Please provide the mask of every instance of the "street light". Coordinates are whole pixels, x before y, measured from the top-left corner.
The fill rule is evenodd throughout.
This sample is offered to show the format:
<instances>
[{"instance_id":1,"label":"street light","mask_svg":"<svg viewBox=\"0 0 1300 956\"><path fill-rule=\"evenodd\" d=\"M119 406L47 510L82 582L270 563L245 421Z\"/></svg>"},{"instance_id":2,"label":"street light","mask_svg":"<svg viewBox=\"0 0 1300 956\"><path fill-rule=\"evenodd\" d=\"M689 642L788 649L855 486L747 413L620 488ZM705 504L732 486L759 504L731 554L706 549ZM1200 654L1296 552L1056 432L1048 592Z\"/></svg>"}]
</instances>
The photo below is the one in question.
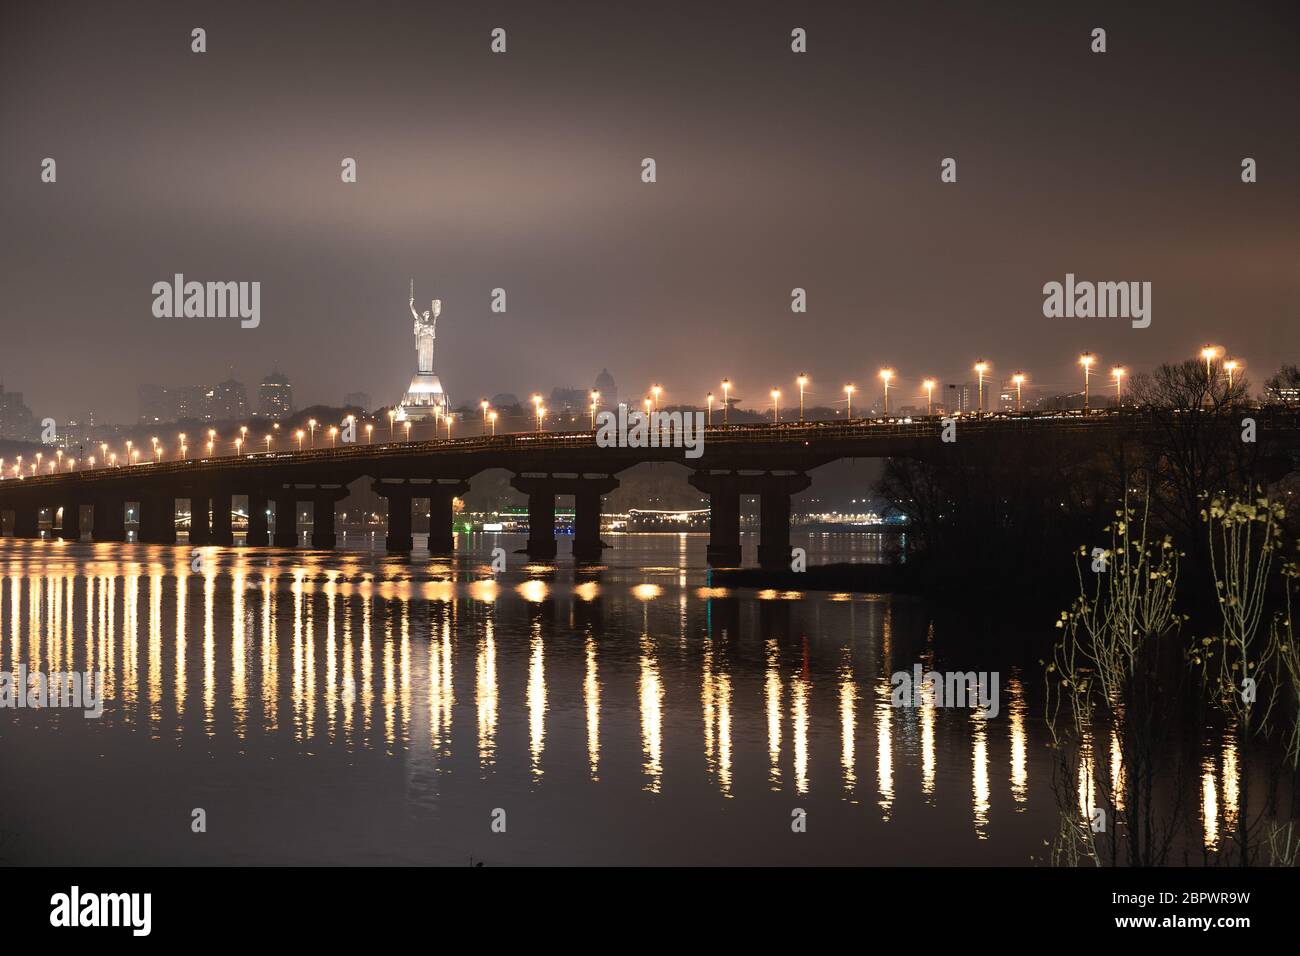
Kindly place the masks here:
<instances>
[{"instance_id":1,"label":"street light","mask_svg":"<svg viewBox=\"0 0 1300 956\"><path fill-rule=\"evenodd\" d=\"M713 394L711 391L706 394L707 415L706 420L706 427L711 427L711 419L713 400Z\"/></svg>"},{"instance_id":2,"label":"street light","mask_svg":"<svg viewBox=\"0 0 1300 956\"><path fill-rule=\"evenodd\" d=\"M1021 372L1017 372L1012 376L1012 380L1016 387L1016 412L1020 413L1022 409L1022 387L1026 378L1025 374Z\"/></svg>"},{"instance_id":3,"label":"street light","mask_svg":"<svg viewBox=\"0 0 1300 956\"><path fill-rule=\"evenodd\" d=\"M1117 408L1122 407L1122 380L1126 373L1126 369L1120 366L1117 366L1111 369L1111 374L1115 382L1116 390L1116 404Z\"/></svg>"},{"instance_id":4,"label":"street light","mask_svg":"<svg viewBox=\"0 0 1300 956\"><path fill-rule=\"evenodd\" d=\"M544 406L539 404L537 410L538 433L542 432L542 424L546 413L546 409Z\"/></svg>"},{"instance_id":5,"label":"street light","mask_svg":"<svg viewBox=\"0 0 1300 956\"><path fill-rule=\"evenodd\" d=\"M654 409L657 413L659 406L659 402L662 389L662 385L655 384L650 387L654 402Z\"/></svg>"},{"instance_id":6,"label":"street light","mask_svg":"<svg viewBox=\"0 0 1300 956\"><path fill-rule=\"evenodd\" d=\"M367 437L367 444L369 445L373 443L373 423L367 423L366 427Z\"/></svg>"},{"instance_id":7,"label":"street light","mask_svg":"<svg viewBox=\"0 0 1300 956\"><path fill-rule=\"evenodd\" d=\"M269 455L271 452L272 437L272 433L268 432L265 436L266 452Z\"/></svg>"},{"instance_id":8,"label":"street light","mask_svg":"<svg viewBox=\"0 0 1300 956\"><path fill-rule=\"evenodd\" d=\"M851 384L844 385L844 391L846 395L847 407L847 420L852 422L852 396L855 390L855 386Z\"/></svg>"},{"instance_id":9,"label":"street light","mask_svg":"<svg viewBox=\"0 0 1300 956\"><path fill-rule=\"evenodd\" d=\"M328 431L331 441L331 447L336 449L336 439L338 432L337 426L331 426ZM269 442L269 435L268 440Z\"/></svg>"},{"instance_id":10,"label":"street light","mask_svg":"<svg viewBox=\"0 0 1300 956\"><path fill-rule=\"evenodd\" d=\"M489 411L489 421L491 428L491 432L492 436L495 436L496 422L499 414L495 411Z\"/></svg>"},{"instance_id":11,"label":"street light","mask_svg":"<svg viewBox=\"0 0 1300 956\"><path fill-rule=\"evenodd\" d=\"M879 374L884 384L884 415L888 418L889 412L888 394L890 382L894 374L893 370L889 368L881 369Z\"/></svg>"},{"instance_id":12,"label":"street light","mask_svg":"<svg viewBox=\"0 0 1300 956\"><path fill-rule=\"evenodd\" d=\"M1221 348L1217 346L1208 344L1201 350L1201 355L1204 359L1206 363L1207 380L1212 373L1211 367L1213 360L1221 354Z\"/></svg>"},{"instance_id":13,"label":"street light","mask_svg":"<svg viewBox=\"0 0 1300 956\"><path fill-rule=\"evenodd\" d=\"M447 438L450 442L452 436L453 416L450 414L444 415L447 431Z\"/></svg>"},{"instance_id":14,"label":"street light","mask_svg":"<svg viewBox=\"0 0 1300 956\"><path fill-rule=\"evenodd\" d=\"M729 424L729 400L728 395L731 384L729 379L724 379L721 384L723 390L724 400L724 426Z\"/></svg>"},{"instance_id":15,"label":"street light","mask_svg":"<svg viewBox=\"0 0 1300 956\"><path fill-rule=\"evenodd\" d=\"M770 393L773 400L774 424L779 422L779 400L781 393L779 389L774 387Z\"/></svg>"},{"instance_id":16,"label":"street light","mask_svg":"<svg viewBox=\"0 0 1300 956\"><path fill-rule=\"evenodd\" d=\"M405 439L408 443L410 440L410 435L412 423L410 420L404 422Z\"/></svg>"},{"instance_id":17,"label":"street light","mask_svg":"<svg viewBox=\"0 0 1300 956\"><path fill-rule=\"evenodd\" d=\"M302 429L296 429L295 435L297 442L297 450L301 453L303 439L305 434Z\"/></svg>"},{"instance_id":18,"label":"street light","mask_svg":"<svg viewBox=\"0 0 1300 956\"><path fill-rule=\"evenodd\" d=\"M799 418L800 422L804 422L804 392L809 380L806 373L801 373L796 380L799 388L800 400L800 409Z\"/></svg>"},{"instance_id":19,"label":"street light","mask_svg":"<svg viewBox=\"0 0 1300 956\"><path fill-rule=\"evenodd\" d=\"M982 359L975 364L974 369L977 373L978 377L978 402L977 413L983 415L983 385L984 375L990 366Z\"/></svg>"},{"instance_id":20,"label":"street light","mask_svg":"<svg viewBox=\"0 0 1300 956\"><path fill-rule=\"evenodd\" d=\"M1084 380L1083 410L1086 415L1089 410L1089 382L1090 370L1095 361L1095 357L1091 353L1085 352L1079 357L1079 363L1083 368Z\"/></svg>"},{"instance_id":21,"label":"street light","mask_svg":"<svg viewBox=\"0 0 1300 956\"><path fill-rule=\"evenodd\" d=\"M1228 376L1228 388L1230 396L1232 390L1234 373L1240 364L1235 360L1230 359L1223 362L1223 366Z\"/></svg>"},{"instance_id":22,"label":"street light","mask_svg":"<svg viewBox=\"0 0 1300 956\"><path fill-rule=\"evenodd\" d=\"M934 379L927 378L923 382L923 386L927 392L927 416L933 415L933 390L936 384Z\"/></svg>"},{"instance_id":23,"label":"street light","mask_svg":"<svg viewBox=\"0 0 1300 956\"><path fill-rule=\"evenodd\" d=\"M310 447L314 449L314 431L318 423L313 417L308 423L309 431L309 439Z\"/></svg>"}]
</instances>

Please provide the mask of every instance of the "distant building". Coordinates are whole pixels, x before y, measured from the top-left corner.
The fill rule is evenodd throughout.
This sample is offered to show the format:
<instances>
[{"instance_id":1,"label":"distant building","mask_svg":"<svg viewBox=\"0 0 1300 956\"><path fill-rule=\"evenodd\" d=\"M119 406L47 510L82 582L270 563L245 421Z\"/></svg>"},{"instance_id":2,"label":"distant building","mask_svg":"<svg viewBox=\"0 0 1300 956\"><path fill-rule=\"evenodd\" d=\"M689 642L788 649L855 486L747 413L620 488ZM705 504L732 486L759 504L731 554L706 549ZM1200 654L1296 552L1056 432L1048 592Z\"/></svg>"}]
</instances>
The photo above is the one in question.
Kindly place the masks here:
<instances>
[{"instance_id":1,"label":"distant building","mask_svg":"<svg viewBox=\"0 0 1300 956\"><path fill-rule=\"evenodd\" d=\"M587 390L569 387L554 387L550 395L547 407L556 413L572 414L579 411L586 412L590 404Z\"/></svg>"},{"instance_id":2,"label":"distant building","mask_svg":"<svg viewBox=\"0 0 1300 956\"><path fill-rule=\"evenodd\" d=\"M208 421L244 419L248 417L248 405L245 387L237 380L230 379L213 386L161 386L154 384L140 385L137 392L139 409L138 420L141 424L154 424L190 420Z\"/></svg>"},{"instance_id":3,"label":"distant building","mask_svg":"<svg viewBox=\"0 0 1300 956\"><path fill-rule=\"evenodd\" d=\"M600 405L604 408L616 408L618 404L618 389L614 379L607 369L603 368L596 378L593 388L600 393Z\"/></svg>"},{"instance_id":4,"label":"distant building","mask_svg":"<svg viewBox=\"0 0 1300 956\"><path fill-rule=\"evenodd\" d=\"M154 424L202 418L208 389L198 386L187 386L167 387L154 384L143 384L137 389L139 411L138 419L141 424Z\"/></svg>"},{"instance_id":5,"label":"distant building","mask_svg":"<svg viewBox=\"0 0 1300 956\"><path fill-rule=\"evenodd\" d=\"M345 395L343 401L344 407L353 408L359 408L364 412L370 411L371 407L371 398L369 394L364 392L352 392Z\"/></svg>"},{"instance_id":6,"label":"distant building","mask_svg":"<svg viewBox=\"0 0 1300 956\"><path fill-rule=\"evenodd\" d=\"M165 387L154 384L142 384L137 387L138 413L138 421L143 424L148 423L161 423L175 420L169 402L168 391Z\"/></svg>"},{"instance_id":7,"label":"distant building","mask_svg":"<svg viewBox=\"0 0 1300 956\"><path fill-rule=\"evenodd\" d=\"M201 417L207 421L222 421L241 420L249 417L249 409L246 390L243 384L232 378L213 386L205 395L206 402Z\"/></svg>"},{"instance_id":8,"label":"distant building","mask_svg":"<svg viewBox=\"0 0 1300 956\"><path fill-rule=\"evenodd\" d=\"M70 419L64 424L58 436L58 443L66 448L75 448L79 446L90 444L95 425L93 413L89 413L85 418L75 419Z\"/></svg>"},{"instance_id":9,"label":"distant building","mask_svg":"<svg viewBox=\"0 0 1300 956\"><path fill-rule=\"evenodd\" d=\"M1266 397L1272 401L1292 406L1300 404L1300 387L1290 383L1279 382L1265 388Z\"/></svg>"},{"instance_id":10,"label":"distant building","mask_svg":"<svg viewBox=\"0 0 1300 956\"><path fill-rule=\"evenodd\" d=\"M38 437L37 423L31 409L24 403L22 393L4 390L3 383L0 383L0 439L17 440L21 441L34 440Z\"/></svg>"},{"instance_id":11,"label":"distant building","mask_svg":"<svg viewBox=\"0 0 1300 956\"><path fill-rule=\"evenodd\" d=\"M977 402L977 389L973 389L969 383L961 384L947 384L943 390L942 396L943 410L950 413L968 413L976 410Z\"/></svg>"},{"instance_id":12,"label":"distant building","mask_svg":"<svg viewBox=\"0 0 1300 956\"><path fill-rule=\"evenodd\" d=\"M262 380L258 393L258 416L273 421L286 419L292 415L295 409L293 398L292 386L288 378L276 368Z\"/></svg>"}]
</instances>

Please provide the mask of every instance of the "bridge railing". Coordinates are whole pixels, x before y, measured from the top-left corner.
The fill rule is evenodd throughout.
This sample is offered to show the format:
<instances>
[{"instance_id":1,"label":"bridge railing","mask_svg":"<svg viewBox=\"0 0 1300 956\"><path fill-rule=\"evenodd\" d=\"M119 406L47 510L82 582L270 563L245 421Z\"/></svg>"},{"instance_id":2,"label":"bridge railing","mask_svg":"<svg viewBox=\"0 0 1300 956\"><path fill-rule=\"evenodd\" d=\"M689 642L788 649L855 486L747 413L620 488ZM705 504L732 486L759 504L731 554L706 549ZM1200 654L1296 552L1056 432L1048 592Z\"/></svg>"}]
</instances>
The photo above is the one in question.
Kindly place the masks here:
<instances>
[{"instance_id":1,"label":"bridge railing","mask_svg":"<svg viewBox=\"0 0 1300 956\"><path fill-rule=\"evenodd\" d=\"M12 482L28 487L46 487L62 483L112 481L131 476L179 477L231 470L259 470L271 465L343 464L364 460L383 460L435 455L465 455L498 452L594 447L596 433L589 429L579 431L519 432L497 435L368 444L352 443L336 447L189 458L181 461L146 461L45 474L1 477L0 490ZM1154 423L1155 415L1139 409L1037 411L925 416L905 418L862 418L851 421L789 421L711 425L703 433L707 444L788 443L861 439L866 436L921 437L937 435L945 418L955 419L962 434L1050 427L1055 430L1078 430L1121 426L1130 427ZM1238 406L1233 412L1268 415L1279 411L1267 406ZM1283 413L1294 423L1296 412Z\"/></svg>"}]
</instances>

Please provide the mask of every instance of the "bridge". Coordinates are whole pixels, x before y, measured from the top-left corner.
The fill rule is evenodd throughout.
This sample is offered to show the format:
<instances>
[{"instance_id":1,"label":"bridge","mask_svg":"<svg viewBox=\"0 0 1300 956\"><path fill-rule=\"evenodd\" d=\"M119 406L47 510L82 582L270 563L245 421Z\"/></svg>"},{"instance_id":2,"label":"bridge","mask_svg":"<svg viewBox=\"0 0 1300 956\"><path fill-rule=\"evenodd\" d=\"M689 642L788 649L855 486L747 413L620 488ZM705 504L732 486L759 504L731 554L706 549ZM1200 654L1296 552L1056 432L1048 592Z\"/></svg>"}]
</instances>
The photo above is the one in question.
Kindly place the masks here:
<instances>
[{"instance_id":1,"label":"bridge","mask_svg":"<svg viewBox=\"0 0 1300 956\"><path fill-rule=\"evenodd\" d=\"M529 533L525 551L536 560L555 558L555 496L573 495L575 503L573 554L578 561L598 561L603 547L599 533L602 496L618 488L618 473L642 462L676 462L690 468L689 484L710 497L709 564L733 568L740 565L740 496L760 496L759 563L766 568L789 568L791 496L811 486L810 470L838 459L904 457L935 460L952 453L961 443L1065 437L1085 448L1105 440L1144 438L1161 425L1155 415L1131 408L1091 411L1001 413L971 416L721 425L706 427L698 458L687 458L682 447L601 447L594 431L536 432L212 456L176 461L146 461L0 479L0 534L37 539L41 512L48 512L52 535L71 541L82 540L84 508L89 510L92 541L125 541L127 506L138 506L140 543L176 544L177 501L189 499L190 544L233 545L233 498L247 496L247 546L297 547L296 509L300 501L313 503L311 548L336 547L335 510L354 482L370 477L374 491L387 500L386 550L399 554L413 550L412 502L429 502L428 547L434 554L454 551L452 501L469 490L471 477L489 468L512 471L511 485L528 497ZM1300 428L1296 411L1265 407L1238 407L1224 424L1238 428L1240 417L1254 416L1261 441L1295 447Z\"/></svg>"}]
</instances>

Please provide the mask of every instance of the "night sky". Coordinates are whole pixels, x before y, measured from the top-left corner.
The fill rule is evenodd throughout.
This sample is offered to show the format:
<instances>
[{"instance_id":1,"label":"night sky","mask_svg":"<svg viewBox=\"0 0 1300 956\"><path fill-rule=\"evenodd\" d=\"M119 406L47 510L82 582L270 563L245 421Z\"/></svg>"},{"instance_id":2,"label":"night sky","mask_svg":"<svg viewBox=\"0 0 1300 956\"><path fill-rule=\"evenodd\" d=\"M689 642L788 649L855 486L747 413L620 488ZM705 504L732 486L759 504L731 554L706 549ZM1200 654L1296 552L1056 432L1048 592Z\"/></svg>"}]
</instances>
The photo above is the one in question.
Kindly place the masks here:
<instances>
[{"instance_id":1,"label":"night sky","mask_svg":"<svg viewBox=\"0 0 1300 956\"><path fill-rule=\"evenodd\" d=\"M133 421L138 383L207 384L233 373L251 388L276 364L293 379L299 405L340 402L347 391L368 391L377 405L397 401L416 364L406 293L414 277L418 302L442 298L436 367L454 401L591 383L605 365L630 399L658 380L668 401L698 402L727 375L748 405L807 370L811 401L839 399L846 380L872 395L882 364L898 369L898 402L912 401L924 375L965 382L977 357L992 361L995 378L1022 367L1039 386L1077 387L1074 360L1082 349L1137 370L1221 342L1261 381L1282 362L1300 360L1300 8L1294 3L1132 3L646 4L164 3L3 3L0 13L0 378L42 415ZM1135 330L1123 319L1044 319L1042 285L1070 272L1082 279L1153 282L1153 325ZM241 330L236 319L155 319L150 286L180 271L189 279L262 282L261 327ZM807 288L809 313L791 314L790 290ZM942 158L958 159L958 183L940 183ZM808 30L808 53L790 52L791 28ZM489 311L492 288L507 289L508 313ZM656 158L658 183L641 183L641 158ZM1105 27L1109 52L1092 54L1090 30ZM358 183L340 182L342 158L357 159ZM492 54L489 32L508 30L508 53ZM208 53L190 52L193 27L206 28ZM1240 162L1257 159L1259 182L1242 184ZM57 183L40 182L42 158L57 159Z\"/></svg>"}]
</instances>

